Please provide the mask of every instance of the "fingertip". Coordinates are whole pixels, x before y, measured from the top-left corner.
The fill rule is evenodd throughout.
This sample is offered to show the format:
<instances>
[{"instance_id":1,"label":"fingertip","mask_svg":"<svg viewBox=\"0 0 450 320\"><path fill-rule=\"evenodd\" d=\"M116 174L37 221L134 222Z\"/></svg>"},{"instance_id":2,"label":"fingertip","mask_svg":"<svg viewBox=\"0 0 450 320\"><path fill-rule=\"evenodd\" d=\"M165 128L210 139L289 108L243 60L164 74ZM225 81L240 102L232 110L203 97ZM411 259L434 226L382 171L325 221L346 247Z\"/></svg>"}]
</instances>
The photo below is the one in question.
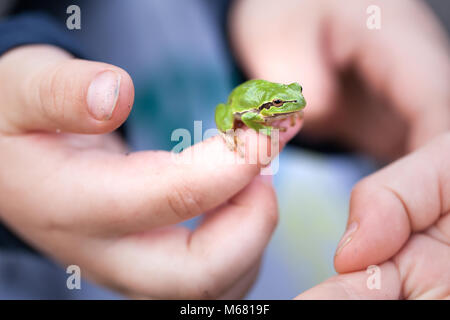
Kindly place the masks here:
<instances>
[{"instance_id":1,"label":"fingertip","mask_svg":"<svg viewBox=\"0 0 450 320\"><path fill-rule=\"evenodd\" d=\"M246 224L248 229L258 230L264 234L271 234L276 226L279 218L277 200L274 188L273 188L270 176L257 175L248 185L235 196L232 198L231 203L238 206L237 207L241 212L241 223L245 225Z\"/></svg>"},{"instance_id":2,"label":"fingertip","mask_svg":"<svg viewBox=\"0 0 450 320\"><path fill-rule=\"evenodd\" d=\"M115 67L119 70L117 70L121 77L121 83L116 107L112 115L111 120L113 120L115 125L114 129L120 126L124 122L125 122L129 115L132 109L134 102L134 85L131 77L125 70Z\"/></svg>"},{"instance_id":3,"label":"fingertip","mask_svg":"<svg viewBox=\"0 0 450 320\"><path fill-rule=\"evenodd\" d=\"M233 201L236 203L240 203L244 205L249 205L249 201L250 202L254 201L251 199L260 199L259 203L263 202L269 204L271 204L274 199L276 200L276 198L272 183L272 176L268 175L264 175L258 174L253 178L249 184L234 197Z\"/></svg>"},{"instance_id":4,"label":"fingertip","mask_svg":"<svg viewBox=\"0 0 450 320\"><path fill-rule=\"evenodd\" d=\"M409 237L410 230L408 217L401 212L404 212L403 204L396 198L394 194L383 188L374 188L367 184L358 184L351 196L349 223L347 229L338 245L334 259L335 270L340 273L360 270L370 265L384 262L395 254L402 246Z\"/></svg>"},{"instance_id":5,"label":"fingertip","mask_svg":"<svg viewBox=\"0 0 450 320\"><path fill-rule=\"evenodd\" d=\"M93 134L111 132L122 124L127 118L132 106L134 97L134 87L130 77L126 71L118 67L104 63L70 58L66 56L57 61L45 64L40 61L36 64L36 70L29 70L23 82L27 88L24 94L23 103L18 103L17 114L19 116L25 113L28 117L22 117L19 126L22 131L35 130ZM50 50L49 55L54 51Z\"/></svg>"},{"instance_id":6,"label":"fingertip","mask_svg":"<svg viewBox=\"0 0 450 320\"><path fill-rule=\"evenodd\" d=\"M264 175L258 174L255 178L252 183L255 186L252 192L252 195L248 197L248 202L258 199L260 206L265 209L255 213L258 215L258 220L261 220L262 227L266 229L268 233L272 233L278 223L279 218L278 205L276 194L272 182L272 175ZM247 205L249 206L252 204L248 203Z\"/></svg>"},{"instance_id":7,"label":"fingertip","mask_svg":"<svg viewBox=\"0 0 450 320\"><path fill-rule=\"evenodd\" d=\"M124 70L118 67L101 63L94 63L99 65L92 67L99 69L91 77L86 94L86 105L92 127L93 133L103 133L111 131L120 126L127 118L131 111L134 100L134 86L130 75Z\"/></svg>"},{"instance_id":8,"label":"fingertip","mask_svg":"<svg viewBox=\"0 0 450 320\"><path fill-rule=\"evenodd\" d=\"M255 180L260 182L269 187L272 187L273 176L270 174L264 175L266 174L260 174L255 177Z\"/></svg>"}]
</instances>

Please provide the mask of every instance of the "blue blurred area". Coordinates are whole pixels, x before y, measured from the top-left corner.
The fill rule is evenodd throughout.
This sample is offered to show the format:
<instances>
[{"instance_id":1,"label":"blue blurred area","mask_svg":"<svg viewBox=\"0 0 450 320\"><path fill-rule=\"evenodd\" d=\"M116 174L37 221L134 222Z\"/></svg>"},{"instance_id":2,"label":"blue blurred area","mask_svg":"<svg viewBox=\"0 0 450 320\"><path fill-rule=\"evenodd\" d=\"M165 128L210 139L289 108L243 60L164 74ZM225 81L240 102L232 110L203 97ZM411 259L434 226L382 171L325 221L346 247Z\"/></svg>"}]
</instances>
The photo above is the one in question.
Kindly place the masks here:
<instances>
[{"instance_id":1,"label":"blue blurred area","mask_svg":"<svg viewBox=\"0 0 450 320\"><path fill-rule=\"evenodd\" d=\"M11 299L122 299L120 295L93 284L83 279L81 282L81 289L68 290L66 283L68 276L64 268L43 257L28 253L6 250L0 250L0 300Z\"/></svg>"}]
</instances>

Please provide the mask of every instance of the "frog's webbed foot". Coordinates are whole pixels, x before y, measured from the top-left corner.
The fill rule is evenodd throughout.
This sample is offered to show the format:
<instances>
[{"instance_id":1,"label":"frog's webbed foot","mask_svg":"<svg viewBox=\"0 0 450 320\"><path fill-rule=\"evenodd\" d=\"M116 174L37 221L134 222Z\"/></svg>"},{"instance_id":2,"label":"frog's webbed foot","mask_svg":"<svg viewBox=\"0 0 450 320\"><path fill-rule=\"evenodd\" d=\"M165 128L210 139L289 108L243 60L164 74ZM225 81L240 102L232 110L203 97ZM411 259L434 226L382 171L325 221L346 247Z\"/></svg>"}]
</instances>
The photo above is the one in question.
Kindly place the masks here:
<instances>
[{"instance_id":1,"label":"frog's webbed foot","mask_svg":"<svg viewBox=\"0 0 450 320\"><path fill-rule=\"evenodd\" d=\"M234 131L228 132L223 132L219 131L226 144L230 151L237 151L240 157L244 158L244 151L245 149L243 141L237 136L236 135Z\"/></svg>"}]
</instances>

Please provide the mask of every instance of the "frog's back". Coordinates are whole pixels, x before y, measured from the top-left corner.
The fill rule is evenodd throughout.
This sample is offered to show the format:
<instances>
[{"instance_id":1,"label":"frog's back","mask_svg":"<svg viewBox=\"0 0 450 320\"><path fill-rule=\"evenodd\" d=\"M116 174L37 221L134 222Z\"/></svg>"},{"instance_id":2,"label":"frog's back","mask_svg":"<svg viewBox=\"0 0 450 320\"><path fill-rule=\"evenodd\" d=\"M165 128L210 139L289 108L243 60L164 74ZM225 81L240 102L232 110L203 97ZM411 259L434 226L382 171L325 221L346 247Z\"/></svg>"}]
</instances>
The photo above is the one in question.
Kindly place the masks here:
<instances>
[{"instance_id":1,"label":"frog's back","mask_svg":"<svg viewBox=\"0 0 450 320\"><path fill-rule=\"evenodd\" d=\"M257 79L253 79L245 82L235 88L231 93L228 100L228 104L230 105L233 110L238 112L247 110L258 107L264 103L269 101L267 97L271 97L273 93L278 89L279 84L273 83L265 80Z\"/></svg>"}]
</instances>

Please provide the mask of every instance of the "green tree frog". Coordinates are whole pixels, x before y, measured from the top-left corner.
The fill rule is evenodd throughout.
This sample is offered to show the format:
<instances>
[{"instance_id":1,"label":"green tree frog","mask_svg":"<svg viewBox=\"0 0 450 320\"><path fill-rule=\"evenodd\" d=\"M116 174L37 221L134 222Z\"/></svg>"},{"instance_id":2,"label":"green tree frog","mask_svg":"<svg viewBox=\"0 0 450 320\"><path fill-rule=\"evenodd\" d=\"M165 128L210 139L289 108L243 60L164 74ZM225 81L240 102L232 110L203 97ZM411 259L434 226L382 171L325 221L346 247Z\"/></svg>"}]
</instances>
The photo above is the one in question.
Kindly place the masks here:
<instances>
[{"instance_id":1,"label":"green tree frog","mask_svg":"<svg viewBox=\"0 0 450 320\"><path fill-rule=\"evenodd\" d=\"M302 109L306 106L306 102L302 94L302 88L299 84L295 82L288 85L270 82L265 80L254 79L245 82L234 89L229 96L226 104L221 104L217 105L215 113L215 121L218 129L228 146L232 150L236 150L240 142L234 132L234 130L243 124L250 128L270 136L274 128L285 131L285 127L275 126L273 122L291 117L291 126L295 125L295 116L302 117Z\"/></svg>"}]
</instances>

